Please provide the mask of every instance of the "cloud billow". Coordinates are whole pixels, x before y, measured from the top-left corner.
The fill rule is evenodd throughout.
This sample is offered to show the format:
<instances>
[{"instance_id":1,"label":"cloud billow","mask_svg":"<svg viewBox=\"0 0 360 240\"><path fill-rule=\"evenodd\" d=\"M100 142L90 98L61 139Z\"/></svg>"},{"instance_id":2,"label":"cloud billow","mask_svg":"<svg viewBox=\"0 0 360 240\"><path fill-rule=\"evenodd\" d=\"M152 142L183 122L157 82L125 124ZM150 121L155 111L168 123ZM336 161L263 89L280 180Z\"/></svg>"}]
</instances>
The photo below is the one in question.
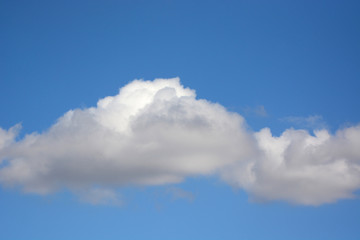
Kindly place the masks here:
<instances>
[{"instance_id":1,"label":"cloud billow","mask_svg":"<svg viewBox=\"0 0 360 240\"><path fill-rule=\"evenodd\" d=\"M246 129L243 117L236 113L228 112L223 106L201 99L197 99L194 91L181 85L178 78L149 81L136 80L121 88L119 94L99 100L96 107L71 110L66 113L44 133L32 133L18 141L14 141L20 126L5 130L0 128L0 159L3 163L0 168L0 182L6 186L20 186L26 192L45 194L65 188L77 193L84 192L96 193L96 202L104 202L97 196L116 196L109 190L130 185L161 185L182 182L186 177L202 175L217 175L233 186L245 189L253 199L262 201L273 200L281 200L299 204L316 205L353 197L353 192L360 188L360 126L343 129L332 135L325 130L316 131L314 137L304 130L287 130L279 137L272 136L270 130L265 128L256 133Z\"/></svg>"}]
</instances>

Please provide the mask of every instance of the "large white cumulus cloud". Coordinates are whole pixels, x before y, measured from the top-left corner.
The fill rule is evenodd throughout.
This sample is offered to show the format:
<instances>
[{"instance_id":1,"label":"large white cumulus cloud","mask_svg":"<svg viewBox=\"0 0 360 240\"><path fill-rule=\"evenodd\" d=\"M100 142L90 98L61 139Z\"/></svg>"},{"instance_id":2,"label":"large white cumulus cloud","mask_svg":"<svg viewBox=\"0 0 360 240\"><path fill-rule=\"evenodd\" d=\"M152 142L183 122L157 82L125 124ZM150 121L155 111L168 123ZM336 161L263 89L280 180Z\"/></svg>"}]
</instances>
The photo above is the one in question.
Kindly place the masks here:
<instances>
[{"instance_id":1,"label":"large white cumulus cloud","mask_svg":"<svg viewBox=\"0 0 360 240\"><path fill-rule=\"evenodd\" d=\"M94 185L107 186L120 186L130 184L140 184L145 185L164 184L180 182L187 176L203 174L212 174L225 165L243 158L249 151L249 137L242 126L243 120L241 116L228 112L220 105L211 103L205 100L196 100L194 91L181 86L177 78L168 80L158 79L152 82L148 81L135 81L122 88L117 96L100 99L96 108L81 109L71 110L65 114L45 133L28 135L22 140L9 145L2 151L8 160L7 165L0 170L0 181L6 184L23 186L25 191L41 193L47 193L65 187L74 189L90 187ZM13 136L12 130L4 136Z\"/></svg>"},{"instance_id":2,"label":"large white cumulus cloud","mask_svg":"<svg viewBox=\"0 0 360 240\"><path fill-rule=\"evenodd\" d=\"M197 99L194 91L183 87L177 78L148 81L135 80L122 88L117 96L102 98L94 108L70 110L45 132L26 135L22 140L14 141L19 126L7 130L0 129L0 181L3 185L20 186L24 191L44 194L65 188L78 192L90 191L106 192L100 196L115 196L109 189L129 185L156 185L176 183L182 181L188 176L207 175L218 175L232 185L247 190L255 200L283 200L295 203L314 205L353 197L353 192L360 188L360 126L347 128L332 136L325 130L317 131L314 136L303 130L287 130L279 137L273 137L269 129L263 129L259 132L249 132L244 126L244 119L238 114L229 112L222 106L205 100Z\"/></svg>"}]
</instances>

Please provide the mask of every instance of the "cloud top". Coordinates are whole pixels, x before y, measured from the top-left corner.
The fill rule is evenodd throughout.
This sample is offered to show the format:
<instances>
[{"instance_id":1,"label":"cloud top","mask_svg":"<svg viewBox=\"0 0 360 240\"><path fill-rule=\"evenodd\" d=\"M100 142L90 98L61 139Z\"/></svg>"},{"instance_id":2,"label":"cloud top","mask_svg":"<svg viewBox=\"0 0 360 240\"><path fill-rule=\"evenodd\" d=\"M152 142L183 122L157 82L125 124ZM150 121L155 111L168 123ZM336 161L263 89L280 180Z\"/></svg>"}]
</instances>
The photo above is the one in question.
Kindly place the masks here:
<instances>
[{"instance_id":1,"label":"cloud top","mask_svg":"<svg viewBox=\"0 0 360 240\"><path fill-rule=\"evenodd\" d=\"M315 205L353 197L353 192L360 188L360 150L360 127L356 126L338 131L334 136L325 130L317 131L314 137L304 130L287 130L279 137L272 136L270 130L266 128L258 132L251 132L245 128L244 119L238 114L229 112L222 106L196 97L195 91L182 86L178 78L149 81L136 80L121 88L118 95L106 97L99 100L96 107L71 110L58 119L56 123L43 133L32 133L18 141L14 140L19 127L15 127L8 130L0 129L0 176L0 182L4 185L19 186L26 192L45 194L64 188L80 193L94 203L115 198L112 189L128 185L161 185L182 182L186 177L201 175L217 175L232 185L247 190L254 200L283 200L295 203Z\"/></svg>"}]
</instances>

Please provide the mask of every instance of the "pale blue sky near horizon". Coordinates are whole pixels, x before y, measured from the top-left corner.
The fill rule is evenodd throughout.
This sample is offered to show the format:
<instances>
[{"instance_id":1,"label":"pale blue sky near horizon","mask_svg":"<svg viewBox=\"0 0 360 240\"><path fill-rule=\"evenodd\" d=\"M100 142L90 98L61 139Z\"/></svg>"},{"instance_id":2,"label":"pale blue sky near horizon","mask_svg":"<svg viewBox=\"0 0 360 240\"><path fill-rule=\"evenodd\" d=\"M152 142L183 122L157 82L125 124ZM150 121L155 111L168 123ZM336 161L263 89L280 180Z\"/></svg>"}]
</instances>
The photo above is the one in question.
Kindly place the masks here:
<instances>
[{"instance_id":1,"label":"pale blue sky near horizon","mask_svg":"<svg viewBox=\"0 0 360 240\"><path fill-rule=\"evenodd\" d=\"M100 98L117 94L119 89L134 79L179 78L184 86L196 90L197 97L219 103L231 111L241 114L251 129L257 130L269 126L276 136L289 127L312 129L325 126L330 132L360 123L360 14L360 3L356 1L179 1L172 0L154 1L12 1L0 0L0 127L6 129L21 122L23 127L20 136L34 132L43 132L68 110L94 106ZM280 202L257 203L250 201L244 191L232 188L218 179L210 177L194 177L174 186L136 187L129 186L119 190L124 200L124 206L93 205L82 202L66 190L46 196L22 193L20 189L0 187L0 239L187 239L360 239L360 199L344 200L319 206L303 206ZM190 194L192 199L174 194L172 187Z\"/></svg>"}]
</instances>

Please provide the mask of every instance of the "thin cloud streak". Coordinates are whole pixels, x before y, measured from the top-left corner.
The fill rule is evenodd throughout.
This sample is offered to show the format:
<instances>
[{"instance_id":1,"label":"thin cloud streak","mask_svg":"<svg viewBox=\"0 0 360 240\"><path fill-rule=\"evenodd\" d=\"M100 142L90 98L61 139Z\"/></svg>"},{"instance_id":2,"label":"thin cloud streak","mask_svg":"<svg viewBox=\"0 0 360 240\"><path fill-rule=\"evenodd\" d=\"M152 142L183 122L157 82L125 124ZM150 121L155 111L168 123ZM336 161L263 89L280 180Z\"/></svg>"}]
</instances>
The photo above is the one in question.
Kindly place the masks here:
<instances>
[{"instance_id":1,"label":"thin cloud streak","mask_svg":"<svg viewBox=\"0 0 360 240\"><path fill-rule=\"evenodd\" d=\"M312 116L304 117L289 116L287 117L281 118L280 121L287 122L293 125L298 128L313 129L322 129L327 128L327 124L326 123L323 119L322 116L316 115L310 115Z\"/></svg>"}]
</instances>

